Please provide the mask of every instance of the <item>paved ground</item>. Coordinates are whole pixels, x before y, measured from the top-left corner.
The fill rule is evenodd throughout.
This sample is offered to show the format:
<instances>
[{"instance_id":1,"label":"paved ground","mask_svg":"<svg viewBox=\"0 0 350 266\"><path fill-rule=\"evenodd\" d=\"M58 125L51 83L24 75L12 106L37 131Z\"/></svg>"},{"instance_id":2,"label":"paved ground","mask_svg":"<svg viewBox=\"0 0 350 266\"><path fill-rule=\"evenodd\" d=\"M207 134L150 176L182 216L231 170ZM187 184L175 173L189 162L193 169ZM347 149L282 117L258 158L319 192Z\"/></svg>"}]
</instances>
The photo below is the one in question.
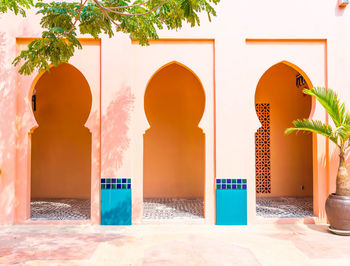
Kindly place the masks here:
<instances>
[{"instance_id":1,"label":"paved ground","mask_svg":"<svg viewBox=\"0 0 350 266\"><path fill-rule=\"evenodd\" d=\"M244 227L218 226L201 224L184 225L174 224L158 224L136 225L125 227L109 227L85 225L27 225L5 226L0 227L0 265L18 264L23 265L160 265L247 265L318 265L350 265L350 237L342 237L328 233L326 225L301 225L261 224Z\"/></svg>"}]
</instances>

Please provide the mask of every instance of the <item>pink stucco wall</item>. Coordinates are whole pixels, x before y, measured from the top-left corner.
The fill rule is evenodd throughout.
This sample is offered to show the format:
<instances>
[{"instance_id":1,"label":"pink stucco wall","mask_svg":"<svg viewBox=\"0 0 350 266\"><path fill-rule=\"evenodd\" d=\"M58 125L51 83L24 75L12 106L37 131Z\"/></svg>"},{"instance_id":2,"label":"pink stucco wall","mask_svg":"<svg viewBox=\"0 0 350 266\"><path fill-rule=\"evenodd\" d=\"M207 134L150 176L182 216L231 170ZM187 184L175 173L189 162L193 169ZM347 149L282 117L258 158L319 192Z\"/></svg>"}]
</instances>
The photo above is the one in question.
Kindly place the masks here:
<instances>
[{"instance_id":1,"label":"pink stucco wall","mask_svg":"<svg viewBox=\"0 0 350 266\"><path fill-rule=\"evenodd\" d=\"M185 27L181 30L172 32L165 30L160 32L161 41L152 42L149 47L141 47L129 40L127 36L118 33L112 40L104 37L99 41L87 40L83 42L83 50L77 52L70 63L82 72L89 84L92 94L92 110L86 125L92 133L92 223L99 223L99 180L100 176L133 177L133 223L142 222L142 197L143 135L149 127L144 110L144 94L148 81L157 70L170 62L175 61L185 65L195 73L202 82L206 97L206 106L199 126L206 133L205 211L207 223L215 223L214 177L248 178L248 223L255 222L254 132L260 125L255 112L254 103L255 90L263 73L272 66L285 60L297 66L306 73L314 86L328 86L338 91L342 98L350 104L350 48L350 35L348 29L350 18L350 6L340 10L336 0L303 1L253 0L249 1L222 1L217 8L218 17L209 23L203 14L200 28ZM40 33L39 21L30 11L25 19L9 14L0 16L0 208L0 224L24 223L29 215L28 203L30 191L29 179L30 167L30 142L27 134L37 125L31 111L29 95L37 73L27 77L20 77L10 62L27 42L27 38L37 37ZM324 219L324 202L328 194L334 191L334 179L337 167L336 150L321 137L313 136L313 167L314 213ZM325 120L327 116L317 104L312 113L314 118Z\"/></svg>"}]
</instances>

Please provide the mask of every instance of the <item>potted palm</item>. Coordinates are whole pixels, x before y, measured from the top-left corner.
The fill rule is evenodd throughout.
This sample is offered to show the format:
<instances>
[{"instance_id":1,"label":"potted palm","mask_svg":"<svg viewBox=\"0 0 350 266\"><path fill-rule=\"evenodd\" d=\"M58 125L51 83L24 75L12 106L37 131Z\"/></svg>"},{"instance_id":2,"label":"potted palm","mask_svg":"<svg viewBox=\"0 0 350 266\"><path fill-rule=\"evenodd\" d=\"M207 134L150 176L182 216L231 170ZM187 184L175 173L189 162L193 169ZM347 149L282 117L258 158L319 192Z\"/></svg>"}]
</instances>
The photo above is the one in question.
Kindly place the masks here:
<instances>
[{"instance_id":1,"label":"potted palm","mask_svg":"<svg viewBox=\"0 0 350 266\"><path fill-rule=\"evenodd\" d=\"M326 212L330 225L329 230L335 233L345 235L350 235L350 178L346 169L345 154L350 146L350 113L345 109L345 104L341 102L337 94L333 90L322 87L319 87L310 89L304 89L302 93L315 97L318 102L323 106L331 118L334 124L333 127L318 120L300 119L293 121L293 127L288 128L285 132L287 135L295 131L303 131L316 133L324 136L334 143L339 149L339 166L336 178L336 193L329 194L326 204Z\"/></svg>"}]
</instances>

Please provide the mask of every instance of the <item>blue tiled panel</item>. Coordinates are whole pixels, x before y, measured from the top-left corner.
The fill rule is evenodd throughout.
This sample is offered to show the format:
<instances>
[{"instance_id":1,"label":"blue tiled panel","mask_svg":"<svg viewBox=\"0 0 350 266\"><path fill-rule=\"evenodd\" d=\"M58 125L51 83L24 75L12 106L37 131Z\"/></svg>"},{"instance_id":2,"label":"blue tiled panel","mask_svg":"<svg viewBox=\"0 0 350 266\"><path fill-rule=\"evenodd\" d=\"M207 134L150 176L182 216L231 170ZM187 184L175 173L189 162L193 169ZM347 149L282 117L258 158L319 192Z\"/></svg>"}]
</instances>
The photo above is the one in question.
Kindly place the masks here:
<instances>
[{"instance_id":1,"label":"blue tiled panel","mask_svg":"<svg viewBox=\"0 0 350 266\"><path fill-rule=\"evenodd\" d=\"M132 221L132 216L131 183L131 179L127 178L124 184L122 183L122 179L116 178L101 178L101 225L131 225Z\"/></svg>"},{"instance_id":2,"label":"blue tiled panel","mask_svg":"<svg viewBox=\"0 0 350 266\"><path fill-rule=\"evenodd\" d=\"M247 225L247 179L216 179L216 225Z\"/></svg>"},{"instance_id":3,"label":"blue tiled panel","mask_svg":"<svg viewBox=\"0 0 350 266\"><path fill-rule=\"evenodd\" d=\"M247 188L247 180L245 179L216 179L216 189L239 189L246 190Z\"/></svg>"},{"instance_id":4,"label":"blue tiled panel","mask_svg":"<svg viewBox=\"0 0 350 266\"><path fill-rule=\"evenodd\" d=\"M101 178L101 190L104 189L131 189L131 178Z\"/></svg>"}]
</instances>

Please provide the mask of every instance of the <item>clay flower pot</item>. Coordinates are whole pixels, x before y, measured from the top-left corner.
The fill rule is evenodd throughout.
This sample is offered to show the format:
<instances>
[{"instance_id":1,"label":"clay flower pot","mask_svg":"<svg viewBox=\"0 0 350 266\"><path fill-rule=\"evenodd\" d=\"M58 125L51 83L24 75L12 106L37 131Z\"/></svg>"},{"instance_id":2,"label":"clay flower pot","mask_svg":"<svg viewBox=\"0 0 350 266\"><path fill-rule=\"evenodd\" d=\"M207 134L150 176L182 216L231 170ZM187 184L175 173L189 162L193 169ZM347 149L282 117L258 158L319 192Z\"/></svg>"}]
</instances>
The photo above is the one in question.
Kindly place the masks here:
<instances>
[{"instance_id":1,"label":"clay flower pot","mask_svg":"<svg viewBox=\"0 0 350 266\"><path fill-rule=\"evenodd\" d=\"M326 202L326 211L330 224L329 230L334 233L342 235L350 235L350 196L339 196L332 192L329 196Z\"/></svg>"}]
</instances>

